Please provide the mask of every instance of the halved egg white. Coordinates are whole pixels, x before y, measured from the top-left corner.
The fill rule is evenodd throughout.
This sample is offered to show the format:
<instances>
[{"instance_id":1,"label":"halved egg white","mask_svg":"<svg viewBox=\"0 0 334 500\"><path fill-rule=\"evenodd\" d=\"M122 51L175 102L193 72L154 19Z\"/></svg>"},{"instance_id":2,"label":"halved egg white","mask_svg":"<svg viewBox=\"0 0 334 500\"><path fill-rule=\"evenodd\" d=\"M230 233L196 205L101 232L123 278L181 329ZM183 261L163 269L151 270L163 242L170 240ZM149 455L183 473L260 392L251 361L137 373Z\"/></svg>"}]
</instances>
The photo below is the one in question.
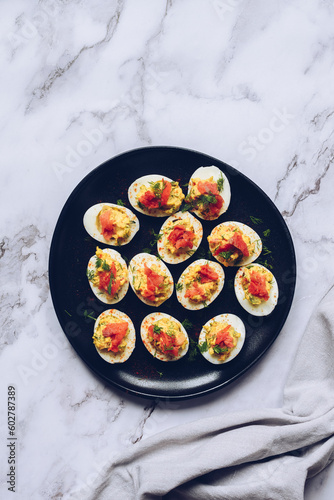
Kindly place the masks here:
<instances>
[{"instance_id":1,"label":"halved egg white","mask_svg":"<svg viewBox=\"0 0 334 500\"><path fill-rule=\"evenodd\" d=\"M151 183L155 183L163 179L171 183L175 182L168 177L157 174L150 174L141 177L135 180L130 186L128 190L128 195L129 201L133 208L143 214L155 217L165 217L178 210L182 202L184 195L183 197L172 212L166 213L166 209L143 209L138 203L138 195L139 197L141 187L145 186L149 191Z\"/></svg>"},{"instance_id":2,"label":"halved egg white","mask_svg":"<svg viewBox=\"0 0 334 500\"><path fill-rule=\"evenodd\" d=\"M125 296L128 290L129 284L129 280L126 281L119 289L115 298L108 295L105 291L99 289L92 281L88 279L91 288L93 292L98 299L104 303L109 304L115 304L121 301ZM127 266L125 261L122 257L120 253L115 250L108 248L104 249L103 248L103 252L108 254L112 259L114 261L118 262L123 268L127 270ZM89 260L87 268L87 275L88 277L90 272L95 272L96 266L97 256L93 255Z\"/></svg>"},{"instance_id":3,"label":"halved egg white","mask_svg":"<svg viewBox=\"0 0 334 500\"><path fill-rule=\"evenodd\" d=\"M225 313L216 316L209 320L203 327L200 333L198 341L200 347L206 340L206 332L205 327L210 329L210 325L214 322L221 323L223 325L227 324L233 327L236 332L240 334L236 345L231 352L228 358L221 360L217 355L209 353L209 349L206 350L200 349L202 354L210 363L217 364L221 364L226 363L230 361L236 357L240 352L244 344L246 332L244 324L241 319L237 316L233 314Z\"/></svg>"},{"instance_id":4,"label":"halved egg white","mask_svg":"<svg viewBox=\"0 0 334 500\"><path fill-rule=\"evenodd\" d=\"M220 179L222 183L222 187L219 193L223 197L223 202L222 206L219 211L214 217L210 217L209 220L215 220L221 215L226 212L229 206L231 198L231 190L230 185L228 179L224 173L216 166L212 165L212 166L199 167L191 176L188 184L188 196L191 192L191 191L195 184L194 179L200 179L203 181L208 180L212 177L213 181L217 183ZM199 217L203 219L208 219L197 209L193 209L193 212Z\"/></svg>"},{"instance_id":5,"label":"halved egg white","mask_svg":"<svg viewBox=\"0 0 334 500\"><path fill-rule=\"evenodd\" d=\"M182 273L177 283L176 288L176 295L178 300L183 307L190 310L198 310L208 306L210 304L216 299L222 290L224 285L225 278L225 274L223 269L221 265L216 262L205 260L207 259L198 259L189 265ZM192 301L187 297L185 296L187 289L185 283L186 278L188 274L192 272L197 265L201 265L209 264L210 268L211 268L219 275L218 282L218 286L216 290L209 299L204 302L196 303Z\"/></svg>"},{"instance_id":6,"label":"halved egg white","mask_svg":"<svg viewBox=\"0 0 334 500\"><path fill-rule=\"evenodd\" d=\"M218 254L217 256L213 255L214 250L215 246L210 243L210 239L221 239L219 232L221 227L227 227L231 225L236 226L247 236L250 238L250 245L254 245L254 252L249 255L248 257L244 257L236 262L233 266L241 266L250 264L258 258L262 251L262 241L260 237L252 228L245 224L235 221L228 221L218 225L214 227L210 234L208 238L210 251L215 259L224 264L224 259Z\"/></svg>"},{"instance_id":7,"label":"halved egg white","mask_svg":"<svg viewBox=\"0 0 334 500\"><path fill-rule=\"evenodd\" d=\"M100 349L95 346L98 353L105 361L112 364L125 362L131 355L135 347L136 339L136 335L135 328L132 321L128 315L116 309L108 309L100 314L96 320L94 326L94 334L102 320L107 320L113 321L113 318L116 318L122 321L128 321L128 332L126 336L126 346L124 351L117 353L104 349Z\"/></svg>"},{"instance_id":8,"label":"halved egg white","mask_svg":"<svg viewBox=\"0 0 334 500\"><path fill-rule=\"evenodd\" d=\"M259 264L255 263L250 266L241 266L236 274L234 284L236 297L241 306L250 314L256 316L267 316L273 311L276 306L278 300L279 292L277 282L273 273L263 266ZM242 280L245 267L252 268L261 268L266 270L270 272L272 276L271 287L269 294L269 299L265 301L258 305L254 305L249 302L245 295L245 291L242 285Z\"/></svg>"},{"instance_id":9,"label":"halved egg white","mask_svg":"<svg viewBox=\"0 0 334 500\"><path fill-rule=\"evenodd\" d=\"M130 286L134 292L141 301L147 305L155 307L159 306L168 299L172 295L174 288L174 283L173 278L169 270L164 262L159 259L155 256L147 253L139 253L132 258L130 262L128 267L129 277ZM157 301L158 302L153 302L147 299L137 292L134 286L134 280L140 269L144 269L145 263L150 269L153 266L155 266L158 273L167 277L166 280L168 282L168 286L164 290L164 297Z\"/></svg>"},{"instance_id":10,"label":"halved egg white","mask_svg":"<svg viewBox=\"0 0 334 500\"><path fill-rule=\"evenodd\" d=\"M99 203L92 206L85 212L83 220L83 224L86 230L91 237L98 241L107 245L114 246L126 245L131 241L139 229L139 221L135 214L129 209L123 206L118 205L111 203ZM129 219L129 235L125 238L118 241L113 237L109 240L105 239L105 238L101 233L97 225L97 218L103 207L107 207L114 208L123 213L127 215Z\"/></svg>"},{"instance_id":11,"label":"halved egg white","mask_svg":"<svg viewBox=\"0 0 334 500\"><path fill-rule=\"evenodd\" d=\"M166 220L162 226L159 233L161 236L157 243L157 249L160 256L164 261L170 264L175 264L182 263L193 255L198 248L202 240L203 234L203 230L201 222L197 219L189 212L177 212ZM180 248L176 253L172 253L168 248L166 244L168 243L168 237L172 230L176 225L181 225L187 218L193 227L193 231L195 234L195 240L192 249L188 248Z\"/></svg>"},{"instance_id":12,"label":"halved egg white","mask_svg":"<svg viewBox=\"0 0 334 500\"><path fill-rule=\"evenodd\" d=\"M152 313L146 316L142 322L140 331L142 340L145 346L152 356L162 361L166 362L179 360L181 358L188 352L189 346L189 338L187 332L181 323L177 319L170 315L165 313L159 312L155 312L157 313ZM155 347L149 340L149 329L150 325L154 324L164 318L176 323L185 336L187 340L186 345L181 349L179 351L177 356L171 356L162 352Z\"/></svg>"}]
</instances>

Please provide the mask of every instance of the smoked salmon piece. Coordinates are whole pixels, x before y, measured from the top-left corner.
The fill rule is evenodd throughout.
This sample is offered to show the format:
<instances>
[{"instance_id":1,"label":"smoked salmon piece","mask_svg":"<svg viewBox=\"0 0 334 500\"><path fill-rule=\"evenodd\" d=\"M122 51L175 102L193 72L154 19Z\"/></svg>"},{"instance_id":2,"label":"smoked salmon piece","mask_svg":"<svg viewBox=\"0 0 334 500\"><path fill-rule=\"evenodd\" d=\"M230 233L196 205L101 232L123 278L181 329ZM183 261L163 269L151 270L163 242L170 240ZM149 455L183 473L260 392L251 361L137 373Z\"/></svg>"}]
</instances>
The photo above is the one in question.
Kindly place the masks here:
<instances>
[{"instance_id":1,"label":"smoked salmon piece","mask_svg":"<svg viewBox=\"0 0 334 500\"><path fill-rule=\"evenodd\" d=\"M163 179L163 183L165 186L161 195L161 206L163 206L167 204L168 199L171 192L171 189L172 187L170 182Z\"/></svg>"},{"instance_id":2,"label":"smoked salmon piece","mask_svg":"<svg viewBox=\"0 0 334 500\"><path fill-rule=\"evenodd\" d=\"M178 249L181 248L188 248L192 249L193 247L193 240L195 239L195 235L194 232L187 230L182 226L177 224L171 232L168 237L168 239L173 246Z\"/></svg>"},{"instance_id":3,"label":"smoked salmon piece","mask_svg":"<svg viewBox=\"0 0 334 500\"><path fill-rule=\"evenodd\" d=\"M232 348L234 347L233 341L233 337L231 336L229 332L230 327L228 324L228 326L224 328L224 329L217 332L216 337L216 344L223 348L225 347Z\"/></svg>"},{"instance_id":4,"label":"smoked salmon piece","mask_svg":"<svg viewBox=\"0 0 334 500\"><path fill-rule=\"evenodd\" d=\"M157 194L151 190L147 190L139 199L139 202L145 206L150 209L156 209L166 205L171 191L172 186L170 182L163 179L163 184L164 188L161 195L157 196Z\"/></svg>"},{"instance_id":5,"label":"smoked salmon piece","mask_svg":"<svg viewBox=\"0 0 334 500\"><path fill-rule=\"evenodd\" d=\"M155 209L159 208L160 204L160 199L156 197L152 191L148 190L139 198L140 203L150 209Z\"/></svg>"},{"instance_id":6,"label":"smoked salmon piece","mask_svg":"<svg viewBox=\"0 0 334 500\"><path fill-rule=\"evenodd\" d=\"M179 347L183 343L178 342L176 338L166 334L164 331L160 330L160 333L155 333L153 325L150 325L148 331L149 335L153 340L159 344L159 348L164 354L168 354L173 356L177 356Z\"/></svg>"},{"instance_id":7,"label":"smoked salmon piece","mask_svg":"<svg viewBox=\"0 0 334 500\"><path fill-rule=\"evenodd\" d=\"M144 272L147 277L147 281L153 284L154 287L159 287L162 283L164 281L164 277L160 275L151 269L145 264L144 267Z\"/></svg>"},{"instance_id":8,"label":"smoked salmon piece","mask_svg":"<svg viewBox=\"0 0 334 500\"><path fill-rule=\"evenodd\" d=\"M199 271L200 277L200 281L201 283L205 283L213 281L218 281L219 277L218 273L213 270L209 265L210 264L206 264L202 266L201 267Z\"/></svg>"},{"instance_id":9,"label":"smoked salmon piece","mask_svg":"<svg viewBox=\"0 0 334 500\"><path fill-rule=\"evenodd\" d=\"M248 257L249 255L249 251L246 243L243 239L241 234L239 232L235 232L233 236L230 238L229 243L239 250L243 255L244 257Z\"/></svg>"},{"instance_id":10,"label":"smoked salmon piece","mask_svg":"<svg viewBox=\"0 0 334 500\"><path fill-rule=\"evenodd\" d=\"M206 194L219 195L219 192L217 187L217 183L206 180L205 181L201 180L197 183L197 187L200 193L202 194Z\"/></svg>"},{"instance_id":11,"label":"smoked salmon piece","mask_svg":"<svg viewBox=\"0 0 334 500\"><path fill-rule=\"evenodd\" d=\"M209 195L215 197L215 202L209 203L210 215L214 215L218 214L223 204L223 199L218 190L217 183L208 180L204 181L200 180L197 184L197 188L202 195Z\"/></svg>"},{"instance_id":12,"label":"smoked salmon piece","mask_svg":"<svg viewBox=\"0 0 334 500\"><path fill-rule=\"evenodd\" d=\"M214 254L215 256L221 253L222 252L226 252L230 251L234 249L234 246L229 243L225 243L227 244L221 245L214 251Z\"/></svg>"},{"instance_id":13,"label":"smoked salmon piece","mask_svg":"<svg viewBox=\"0 0 334 500\"><path fill-rule=\"evenodd\" d=\"M237 232L227 241L227 242L222 245L218 245L220 246L215 250L213 255L217 255L221 253L222 252L226 252L238 250L244 257L248 257L249 255L249 251L246 243L243 239L241 234Z\"/></svg>"},{"instance_id":14,"label":"smoked salmon piece","mask_svg":"<svg viewBox=\"0 0 334 500\"><path fill-rule=\"evenodd\" d=\"M185 293L185 297L190 299L191 300L194 296L199 295L200 295L200 297L204 299L206 298L205 294L203 290L196 281L192 283L192 284L187 290Z\"/></svg>"},{"instance_id":15,"label":"smoked salmon piece","mask_svg":"<svg viewBox=\"0 0 334 500\"><path fill-rule=\"evenodd\" d=\"M117 272L116 267L114 261L110 266L110 270L99 273L99 283L98 288L101 290L105 290L108 294L110 289L110 295L112 295L116 294L120 286L120 280L115 276L117 276ZM111 285L110 287L110 283L111 281Z\"/></svg>"},{"instance_id":16,"label":"smoked salmon piece","mask_svg":"<svg viewBox=\"0 0 334 500\"><path fill-rule=\"evenodd\" d=\"M142 296L149 300L154 301L154 300L156 296L155 292L157 287L158 289L162 284L164 280L164 277L160 275L151 269L145 264L144 267L144 272L147 278L147 280L146 289L141 292Z\"/></svg>"},{"instance_id":17,"label":"smoked salmon piece","mask_svg":"<svg viewBox=\"0 0 334 500\"><path fill-rule=\"evenodd\" d=\"M266 287L266 277L257 271L254 271L250 273L250 275L251 280L248 289L249 293L253 295L261 298L265 300L266 302L269 298L269 294Z\"/></svg>"}]
</instances>

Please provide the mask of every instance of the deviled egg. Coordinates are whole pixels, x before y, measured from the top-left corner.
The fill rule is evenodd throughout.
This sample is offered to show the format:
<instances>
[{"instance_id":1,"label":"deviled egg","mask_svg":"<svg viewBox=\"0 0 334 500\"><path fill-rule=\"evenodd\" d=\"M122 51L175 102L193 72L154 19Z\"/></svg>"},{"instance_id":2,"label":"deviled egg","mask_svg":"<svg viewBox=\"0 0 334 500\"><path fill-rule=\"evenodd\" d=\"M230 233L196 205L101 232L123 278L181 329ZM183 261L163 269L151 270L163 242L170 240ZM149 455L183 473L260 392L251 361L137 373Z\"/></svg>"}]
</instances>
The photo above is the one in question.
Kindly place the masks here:
<instances>
[{"instance_id":1,"label":"deviled egg","mask_svg":"<svg viewBox=\"0 0 334 500\"><path fill-rule=\"evenodd\" d=\"M113 364L116 363L122 363L128 359L132 353L135 347L136 337L135 329L131 319L124 313L115 309L110 309L101 313L96 320L94 327L93 341L99 355L106 361Z\"/></svg>"},{"instance_id":2,"label":"deviled egg","mask_svg":"<svg viewBox=\"0 0 334 500\"><path fill-rule=\"evenodd\" d=\"M188 193L186 197L186 209L194 211L200 218L207 220L215 220L228 209L230 203L231 195L230 184L225 174L217 166L207 166L205 167L199 167L192 175L188 184Z\"/></svg>"},{"instance_id":3,"label":"deviled egg","mask_svg":"<svg viewBox=\"0 0 334 500\"><path fill-rule=\"evenodd\" d=\"M115 250L108 248L103 250L97 247L96 252L89 260L87 268L87 277L92 290L98 299L107 304L115 304L122 300L127 293L129 285L127 265L120 253Z\"/></svg>"},{"instance_id":4,"label":"deviled egg","mask_svg":"<svg viewBox=\"0 0 334 500\"><path fill-rule=\"evenodd\" d=\"M240 266L249 264L258 258L262 250L262 241L258 234L250 227L242 223L233 221L229 221L220 224L215 227L208 237L209 248L213 256L226 267L231 266Z\"/></svg>"},{"instance_id":5,"label":"deviled egg","mask_svg":"<svg viewBox=\"0 0 334 500\"><path fill-rule=\"evenodd\" d=\"M164 261L170 264L175 264L183 262L193 255L201 243L203 234L203 230L201 222L188 212L181 212L179 211L167 219L162 226L159 233L160 236L157 242L157 249L160 256Z\"/></svg>"},{"instance_id":6,"label":"deviled egg","mask_svg":"<svg viewBox=\"0 0 334 500\"><path fill-rule=\"evenodd\" d=\"M270 314L274 309L277 303L279 294L277 282L272 272L260 264L255 263L247 266L240 267L235 277L235 290L236 296L240 304L246 311L255 316L265 316Z\"/></svg>"},{"instance_id":7,"label":"deviled egg","mask_svg":"<svg viewBox=\"0 0 334 500\"><path fill-rule=\"evenodd\" d=\"M206 307L214 300L215 300L223 288L225 277L224 271L221 265L215 262L204 259L198 259L191 264L184 270L179 279L176 286L176 291L177 299L185 309L196 310Z\"/></svg>"},{"instance_id":8,"label":"deviled egg","mask_svg":"<svg viewBox=\"0 0 334 500\"><path fill-rule=\"evenodd\" d=\"M245 333L246 333L244 324L238 316L226 313L216 316L207 322L203 327L200 333L198 342L201 353L210 363L216 364L220 364L228 362L235 358L239 353L245 341Z\"/></svg>"},{"instance_id":9,"label":"deviled egg","mask_svg":"<svg viewBox=\"0 0 334 500\"><path fill-rule=\"evenodd\" d=\"M144 344L148 351L155 357L162 361L175 361L181 358L187 353L189 346L189 340L187 332L181 323L171 315L160 312L152 313L145 317L141 325L141 337Z\"/></svg>"},{"instance_id":10,"label":"deviled egg","mask_svg":"<svg viewBox=\"0 0 334 500\"><path fill-rule=\"evenodd\" d=\"M185 196L184 195L178 183L167 177L156 174L151 174L139 178L131 184L128 190L128 198L133 208L142 213L150 216L159 217L166 217L178 211Z\"/></svg>"},{"instance_id":11,"label":"deviled egg","mask_svg":"<svg viewBox=\"0 0 334 500\"><path fill-rule=\"evenodd\" d=\"M90 236L99 242L113 246L127 245L130 242L139 229L139 221L135 214L130 210L125 207L110 203L99 203L89 208L84 214L83 223L86 230Z\"/></svg>"},{"instance_id":12,"label":"deviled egg","mask_svg":"<svg viewBox=\"0 0 334 500\"><path fill-rule=\"evenodd\" d=\"M153 255L146 253L139 253L132 258L129 264L129 279L131 287L139 299L144 303L151 306L159 306L164 302L173 294L174 284L172 276L166 265L159 259Z\"/></svg>"}]
</instances>

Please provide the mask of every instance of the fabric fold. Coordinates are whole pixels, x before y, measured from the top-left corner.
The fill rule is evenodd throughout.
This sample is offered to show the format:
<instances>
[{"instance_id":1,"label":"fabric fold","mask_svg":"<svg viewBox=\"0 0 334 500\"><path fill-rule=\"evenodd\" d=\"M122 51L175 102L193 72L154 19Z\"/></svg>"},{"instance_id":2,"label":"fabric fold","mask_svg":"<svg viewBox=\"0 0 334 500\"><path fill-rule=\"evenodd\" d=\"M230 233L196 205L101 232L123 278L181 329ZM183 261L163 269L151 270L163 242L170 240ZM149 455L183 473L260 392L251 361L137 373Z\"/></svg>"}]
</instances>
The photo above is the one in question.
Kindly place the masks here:
<instances>
[{"instance_id":1,"label":"fabric fold","mask_svg":"<svg viewBox=\"0 0 334 500\"><path fill-rule=\"evenodd\" d=\"M90 494L79 496L84 500L151 500L155 499L176 500L209 500L278 499L301 500L304 496L305 479L318 473L334 459L334 374L333 370L334 350L334 288L330 289L321 302L308 323L284 388L283 408L247 410L210 417L169 429L168 434L160 433L144 440L119 455L106 471Z\"/></svg>"}]
</instances>

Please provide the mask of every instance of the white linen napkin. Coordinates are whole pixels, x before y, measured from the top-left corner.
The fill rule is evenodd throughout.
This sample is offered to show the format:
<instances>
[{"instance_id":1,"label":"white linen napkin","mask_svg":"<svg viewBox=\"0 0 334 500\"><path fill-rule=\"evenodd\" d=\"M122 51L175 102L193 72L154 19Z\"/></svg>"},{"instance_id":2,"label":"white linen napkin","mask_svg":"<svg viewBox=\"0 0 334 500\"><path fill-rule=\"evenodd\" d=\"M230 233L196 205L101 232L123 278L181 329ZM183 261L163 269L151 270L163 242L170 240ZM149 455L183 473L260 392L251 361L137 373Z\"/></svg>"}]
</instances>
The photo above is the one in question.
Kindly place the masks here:
<instances>
[{"instance_id":1,"label":"white linen napkin","mask_svg":"<svg viewBox=\"0 0 334 500\"><path fill-rule=\"evenodd\" d=\"M304 488L306 479L318 473L334 459L334 289L333 286L320 303L308 324L284 389L284 403L282 408L241 411L207 418L188 424L181 425L143 440L121 454L105 471L104 475L90 494L79 496L83 500L185 500L277 500L300 500L304 498Z\"/></svg>"}]
</instances>

